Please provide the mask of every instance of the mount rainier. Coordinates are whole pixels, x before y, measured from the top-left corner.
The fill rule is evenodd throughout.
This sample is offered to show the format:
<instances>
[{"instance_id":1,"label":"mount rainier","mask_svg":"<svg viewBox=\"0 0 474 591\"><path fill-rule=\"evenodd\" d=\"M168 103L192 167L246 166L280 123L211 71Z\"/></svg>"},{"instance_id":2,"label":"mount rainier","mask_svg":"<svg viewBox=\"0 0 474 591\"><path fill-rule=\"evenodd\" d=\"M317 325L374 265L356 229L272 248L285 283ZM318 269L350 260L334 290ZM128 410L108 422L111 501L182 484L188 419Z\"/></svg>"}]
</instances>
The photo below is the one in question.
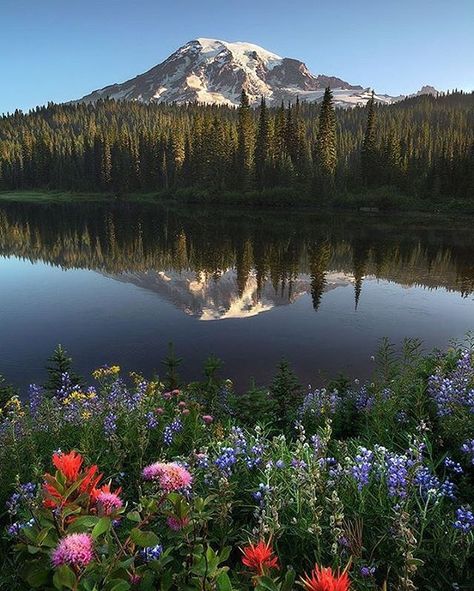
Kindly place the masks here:
<instances>
[{"instance_id":1,"label":"mount rainier","mask_svg":"<svg viewBox=\"0 0 474 591\"><path fill-rule=\"evenodd\" d=\"M93 102L105 98L130 101L178 103L197 102L210 104L235 105L239 104L242 87L247 91L251 104L257 104L263 95L270 105L278 105L281 101L294 102L298 96L301 101L316 102L322 98L325 87L330 86L333 91L335 105L342 107L365 105L371 95L371 89L349 83L335 76L313 75L302 61L280 56L251 43L237 42L231 43L214 39L198 38L187 43L158 65L128 81L108 86L83 97L79 102ZM403 95L393 97L383 94L375 94L376 100L381 103L391 103L403 99ZM433 94L437 92L433 87L425 86L416 94Z\"/></svg>"}]
</instances>

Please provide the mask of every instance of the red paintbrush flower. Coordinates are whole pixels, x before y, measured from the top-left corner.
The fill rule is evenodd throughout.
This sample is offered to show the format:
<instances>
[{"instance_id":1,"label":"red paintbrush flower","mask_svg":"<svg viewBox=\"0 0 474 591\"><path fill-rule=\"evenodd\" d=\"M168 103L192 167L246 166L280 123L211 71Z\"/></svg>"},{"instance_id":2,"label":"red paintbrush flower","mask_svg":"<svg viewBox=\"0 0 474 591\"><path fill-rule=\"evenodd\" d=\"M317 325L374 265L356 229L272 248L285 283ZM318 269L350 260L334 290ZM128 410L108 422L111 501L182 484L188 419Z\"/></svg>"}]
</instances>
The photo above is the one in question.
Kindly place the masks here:
<instances>
[{"instance_id":1,"label":"red paintbrush flower","mask_svg":"<svg viewBox=\"0 0 474 591\"><path fill-rule=\"evenodd\" d=\"M279 569L278 558L274 554L270 539L268 542L261 540L256 544L250 544L241 549L243 553L242 563L255 573L258 576L263 576L270 568Z\"/></svg>"},{"instance_id":2,"label":"red paintbrush flower","mask_svg":"<svg viewBox=\"0 0 474 591\"><path fill-rule=\"evenodd\" d=\"M83 461L82 456L74 451L72 451L67 454L59 453L54 453L52 459L54 465L66 478L70 482L74 482L78 477Z\"/></svg>"},{"instance_id":3,"label":"red paintbrush flower","mask_svg":"<svg viewBox=\"0 0 474 591\"><path fill-rule=\"evenodd\" d=\"M350 587L350 581L346 571L341 574L339 572L333 573L332 568L320 568L317 564L310 574L311 575L306 574L304 578L301 578L301 583L306 591L349 591Z\"/></svg>"}]
</instances>

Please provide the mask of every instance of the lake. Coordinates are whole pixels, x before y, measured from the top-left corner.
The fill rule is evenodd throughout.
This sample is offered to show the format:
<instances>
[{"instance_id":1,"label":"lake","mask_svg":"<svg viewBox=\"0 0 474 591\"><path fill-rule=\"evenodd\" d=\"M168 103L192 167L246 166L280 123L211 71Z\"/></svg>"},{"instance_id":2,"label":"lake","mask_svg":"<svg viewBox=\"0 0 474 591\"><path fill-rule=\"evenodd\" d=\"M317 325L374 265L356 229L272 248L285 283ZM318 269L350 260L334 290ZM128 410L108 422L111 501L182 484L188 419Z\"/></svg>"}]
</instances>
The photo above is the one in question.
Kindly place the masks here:
<instances>
[{"instance_id":1,"label":"lake","mask_svg":"<svg viewBox=\"0 0 474 591\"><path fill-rule=\"evenodd\" d=\"M338 213L330 216L308 211L238 211L192 207L187 209L138 204L30 204L4 203L0 205L0 372L7 380L24 389L31 382L45 380L45 361L58 343L63 344L74 358L76 370L86 376L101 363L120 364L125 371L136 370L149 375L160 370L170 341L174 343L177 354L184 359L179 373L187 380L201 376L203 361L212 353L224 361L223 375L233 378L238 389L245 388L253 376L258 383L269 382L280 359L288 359L304 384L319 384L323 378L342 372L363 379L370 374L382 336L399 346L405 337L422 338L425 348L444 347L474 329L474 240L471 221Z\"/></svg>"}]
</instances>

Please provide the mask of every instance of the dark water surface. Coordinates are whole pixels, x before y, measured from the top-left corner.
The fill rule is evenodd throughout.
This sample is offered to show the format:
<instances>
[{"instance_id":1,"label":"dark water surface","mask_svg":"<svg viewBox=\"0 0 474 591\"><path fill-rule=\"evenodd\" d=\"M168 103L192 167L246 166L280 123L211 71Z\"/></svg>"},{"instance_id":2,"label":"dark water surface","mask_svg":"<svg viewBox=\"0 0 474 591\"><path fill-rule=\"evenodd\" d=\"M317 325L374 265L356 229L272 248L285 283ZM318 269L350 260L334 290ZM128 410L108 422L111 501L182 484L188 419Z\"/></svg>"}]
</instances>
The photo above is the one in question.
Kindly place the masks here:
<instances>
[{"instance_id":1,"label":"dark water surface","mask_svg":"<svg viewBox=\"0 0 474 591\"><path fill-rule=\"evenodd\" d=\"M384 336L399 345L405 336L422 338L426 348L446 346L451 338L461 339L474 325L474 238L470 219L464 222L427 218L380 217L340 214L329 217L315 213L283 211L269 212L163 208L140 205L36 205L5 203L0 206L0 374L24 389L29 382L45 380L44 363L58 342L63 344L74 358L77 370L85 375L102 363L118 363L127 371L159 372L170 340L184 361L180 372L184 378L196 378L206 357L213 353L225 361L224 372L243 388L253 375L260 384L269 381L280 358L286 357L305 383L318 383L322 377L344 371L365 379L374 363L370 359Z\"/></svg>"}]
</instances>

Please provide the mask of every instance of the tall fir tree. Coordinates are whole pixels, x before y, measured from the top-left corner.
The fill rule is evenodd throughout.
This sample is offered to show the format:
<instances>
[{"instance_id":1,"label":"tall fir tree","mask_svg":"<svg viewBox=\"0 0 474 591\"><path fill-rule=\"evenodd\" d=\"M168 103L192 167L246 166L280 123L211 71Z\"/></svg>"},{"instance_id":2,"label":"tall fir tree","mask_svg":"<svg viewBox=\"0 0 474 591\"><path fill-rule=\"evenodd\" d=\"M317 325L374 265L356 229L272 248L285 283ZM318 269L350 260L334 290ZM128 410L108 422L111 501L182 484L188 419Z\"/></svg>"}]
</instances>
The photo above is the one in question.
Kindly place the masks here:
<instances>
[{"instance_id":1,"label":"tall fir tree","mask_svg":"<svg viewBox=\"0 0 474 591\"><path fill-rule=\"evenodd\" d=\"M257 188L261 190L265 187L268 173L270 156L270 123L265 98L262 96L261 101L258 128L255 151L255 167Z\"/></svg>"},{"instance_id":2,"label":"tall fir tree","mask_svg":"<svg viewBox=\"0 0 474 591\"><path fill-rule=\"evenodd\" d=\"M238 116L238 150L237 157L239 184L239 189L244 190L251 188L252 182L252 176L254 152L253 118L249 101L246 91L242 89L240 106Z\"/></svg>"},{"instance_id":3,"label":"tall fir tree","mask_svg":"<svg viewBox=\"0 0 474 591\"><path fill-rule=\"evenodd\" d=\"M336 142L336 123L335 110L333 104L333 96L330 87L326 87L319 116L318 129L316 140L314 157L315 167L315 176L318 189L328 190L332 190L337 163Z\"/></svg>"},{"instance_id":4,"label":"tall fir tree","mask_svg":"<svg viewBox=\"0 0 474 591\"><path fill-rule=\"evenodd\" d=\"M374 90L370 99L367 105L367 120L364 138L362 146L361 157L361 169L363 182L368 186L373 186L377 178L378 170L378 154L376 134L376 111L374 95Z\"/></svg>"}]
</instances>

